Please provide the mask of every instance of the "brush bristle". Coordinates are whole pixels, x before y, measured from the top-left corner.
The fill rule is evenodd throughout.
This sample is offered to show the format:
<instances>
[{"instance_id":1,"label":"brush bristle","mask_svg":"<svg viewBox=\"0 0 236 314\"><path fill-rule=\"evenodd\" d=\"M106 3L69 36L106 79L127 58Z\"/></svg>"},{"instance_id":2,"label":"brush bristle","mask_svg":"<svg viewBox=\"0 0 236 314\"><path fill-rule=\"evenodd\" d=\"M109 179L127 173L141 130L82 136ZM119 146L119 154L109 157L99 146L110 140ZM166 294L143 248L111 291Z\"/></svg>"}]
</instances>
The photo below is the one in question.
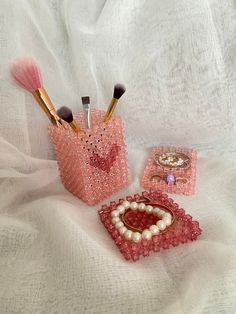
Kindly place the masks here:
<instances>
[{"instance_id":1,"label":"brush bristle","mask_svg":"<svg viewBox=\"0 0 236 314\"><path fill-rule=\"evenodd\" d=\"M71 123L73 120L73 115L71 109L65 106L64 106L59 109L57 111L58 116L65 121L69 123Z\"/></svg>"},{"instance_id":2,"label":"brush bristle","mask_svg":"<svg viewBox=\"0 0 236 314\"><path fill-rule=\"evenodd\" d=\"M32 92L36 90L41 87L42 87L42 80L40 68L34 60L30 58L21 58L16 60L12 63L10 67L10 71L11 75L16 83L23 88L29 91L30 92Z\"/></svg>"},{"instance_id":3,"label":"brush bristle","mask_svg":"<svg viewBox=\"0 0 236 314\"><path fill-rule=\"evenodd\" d=\"M82 103L83 105L90 104L90 97L89 96L85 96L83 97L82 98Z\"/></svg>"},{"instance_id":4,"label":"brush bristle","mask_svg":"<svg viewBox=\"0 0 236 314\"><path fill-rule=\"evenodd\" d=\"M114 89L113 98L118 99L125 93L126 89L124 85L122 84L116 84L114 87Z\"/></svg>"}]
</instances>

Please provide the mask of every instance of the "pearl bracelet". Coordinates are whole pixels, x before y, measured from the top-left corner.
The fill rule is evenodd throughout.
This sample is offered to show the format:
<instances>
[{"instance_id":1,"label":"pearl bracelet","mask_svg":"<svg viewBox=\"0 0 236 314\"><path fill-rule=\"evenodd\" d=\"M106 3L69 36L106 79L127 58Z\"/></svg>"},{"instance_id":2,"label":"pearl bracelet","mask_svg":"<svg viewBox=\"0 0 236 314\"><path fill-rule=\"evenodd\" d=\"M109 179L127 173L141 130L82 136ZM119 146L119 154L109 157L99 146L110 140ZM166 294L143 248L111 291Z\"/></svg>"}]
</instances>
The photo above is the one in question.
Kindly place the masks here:
<instances>
[{"instance_id":1,"label":"pearl bracelet","mask_svg":"<svg viewBox=\"0 0 236 314\"><path fill-rule=\"evenodd\" d=\"M125 201L111 212L112 222L117 230L119 231L120 235L124 236L127 240L131 240L137 243L142 240L151 240L152 236L157 235L162 231L172 224L172 215L168 212L162 209L141 203ZM148 229L146 229L141 232L134 232L125 226L124 219L122 222L121 216L129 209L134 211L138 211L137 210L142 212L146 211L146 213L151 214L156 216L161 219L157 221L155 225L151 225Z\"/></svg>"}]
</instances>

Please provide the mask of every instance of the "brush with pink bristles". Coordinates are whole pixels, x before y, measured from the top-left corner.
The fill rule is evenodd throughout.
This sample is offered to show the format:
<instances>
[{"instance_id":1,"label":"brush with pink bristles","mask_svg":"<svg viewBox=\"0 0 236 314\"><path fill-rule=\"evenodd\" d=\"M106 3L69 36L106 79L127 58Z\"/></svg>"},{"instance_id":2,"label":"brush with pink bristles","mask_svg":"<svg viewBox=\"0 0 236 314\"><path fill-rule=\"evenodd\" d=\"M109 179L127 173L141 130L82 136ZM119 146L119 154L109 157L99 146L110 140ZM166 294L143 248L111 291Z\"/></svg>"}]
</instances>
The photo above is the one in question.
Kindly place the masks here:
<instances>
[{"instance_id":1,"label":"brush with pink bristles","mask_svg":"<svg viewBox=\"0 0 236 314\"><path fill-rule=\"evenodd\" d=\"M47 115L50 121L58 127L64 128L62 122L60 118L57 114L55 109L46 91L42 85L42 78L40 68L34 60L30 58L20 58L13 63L10 68L11 75L16 83L23 88L31 93L34 97L40 106L44 111Z\"/></svg>"}]
</instances>

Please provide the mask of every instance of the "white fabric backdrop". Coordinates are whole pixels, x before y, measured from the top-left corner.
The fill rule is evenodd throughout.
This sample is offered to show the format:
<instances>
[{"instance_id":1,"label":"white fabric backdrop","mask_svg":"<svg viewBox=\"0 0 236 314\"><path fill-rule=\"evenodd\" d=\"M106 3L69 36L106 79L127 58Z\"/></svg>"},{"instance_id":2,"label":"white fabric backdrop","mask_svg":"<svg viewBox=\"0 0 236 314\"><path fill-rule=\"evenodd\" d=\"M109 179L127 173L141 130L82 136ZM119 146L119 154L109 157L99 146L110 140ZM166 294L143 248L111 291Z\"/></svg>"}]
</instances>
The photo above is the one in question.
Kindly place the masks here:
<instances>
[{"instance_id":1,"label":"white fabric backdrop","mask_svg":"<svg viewBox=\"0 0 236 314\"><path fill-rule=\"evenodd\" d=\"M0 121L0 312L5 313L210 313L236 313L236 291L235 214L236 152L235 65L236 1L153 0L101 1L50 0L46 1L26 0L14 1L0 0L0 106L2 114ZM8 67L11 60L24 55L33 56L39 63L43 73L44 85L56 105L68 104L75 112L81 109L80 97L89 94L94 107L105 109L109 103L114 83L123 82L127 87L127 92L116 109L124 118L131 170L131 182L129 188L115 195L111 199L141 191L139 180L150 147L160 144L172 144L196 147L203 158L199 158L197 192L193 197L173 196L188 212L201 222L203 233L199 241L156 254L133 264L125 262L98 220L96 211L99 207L90 208L64 190L60 182L52 148L47 133L47 120L30 95L15 86L9 78Z\"/></svg>"}]
</instances>

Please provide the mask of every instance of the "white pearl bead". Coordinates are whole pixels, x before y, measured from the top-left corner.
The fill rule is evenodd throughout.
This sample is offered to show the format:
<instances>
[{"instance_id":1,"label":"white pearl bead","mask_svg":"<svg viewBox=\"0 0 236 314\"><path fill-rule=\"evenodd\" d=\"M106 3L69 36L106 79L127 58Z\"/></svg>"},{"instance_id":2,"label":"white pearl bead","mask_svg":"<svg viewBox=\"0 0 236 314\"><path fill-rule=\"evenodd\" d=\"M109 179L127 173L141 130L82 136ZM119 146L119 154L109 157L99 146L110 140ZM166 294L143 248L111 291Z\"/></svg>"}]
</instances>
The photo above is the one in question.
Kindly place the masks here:
<instances>
[{"instance_id":1,"label":"white pearl bead","mask_svg":"<svg viewBox=\"0 0 236 314\"><path fill-rule=\"evenodd\" d=\"M114 224L120 221L120 218L119 217L115 217L113 218L112 219L112 223Z\"/></svg>"},{"instance_id":2,"label":"white pearl bead","mask_svg":"<svg viewBox=\"0 0 236 314\"><path fill-rule=\"evenodd\" d=\"M149 230L145 229L142 233L142 238L145 240L150 240L152 236L152 234Z\"/></svg>"},{"instance_id":3,"label":"white pearl bead","mask_svg":"<svg viewBox=\"0 0 236 314\"><path fill-rule=\"evenodd\" d=\"M118 230L121 235L123 235L128 229L124 226L120 228L118 229L120 230Z\"/></svg>"},{"instance_id":4,"label":"white pearl bead","mask_svg":"<svg viewBox=\"0 0 236 314\"><path fill-rule=\"evenodd\" d=\"M131 230L127 230L124 234L124 235L127 240L131 240L132 238L133 232Z\"/></svg>"},{"instance_id":5,"label":"white pearl bead","mask_svg":"<svg viewBox=\"0 0 236 314\"><path fill-rule=\"evenodd\" d=\"M140 233L138 232L134 232L132 235L132 240L137 243L141 241L142 237Z\"/></svg>"},{"instance_id":6,"label":"white pearl bead","mask_svg":"<svg viewBox=\"0 0 236 314\"><path fill-rule=\"evenodd\" d=\"M162 210L159 210L158 215L161 219L162 218L166 212Z\"/></svg>"},{"instance_id":7,"label":"white pearl bead","mask_svg":"<svg viewBox=\"0 0 236 314\"><path fill-rule=\"evenodd\" d=\"M148 213L152 213L153 211L153 207L151 205L147 205L145 209L146 212Z\"/></svg>"},{"instance_id":8,"label":"white pearl bead","mask_svg":"<svg viewBox=\"0 0 236 314\"><path fill-rule=\"evenodd\" d=\"M115 210L111 212L111 215L114 219L114 217L118 217L119 216L119 212L116 210Z\"/></svg>"},{"instance_id":9,"label":"white pearl bead","mask_svg":"<svg viewBox=\"0 0 236 314\"><path fill-rule=\"evenodd\" d=\"M143 203L141 203L138 205L139 211L144 211L146 207L147 206Z\"/></svg>"},{"instance_id":10,"label":"white pearl bead","mask_svg":"<svg viewBox=\"0 0 236 314\"><path fill-rule=\"evenodd\" d=\"M118 221L115 225L116 228L118 229L124 226L124 224L121 220L119 223Z\"/></svg>"},{"instance_id":11,"label":"white pearl bead","mask_svg":"<svg viewBox=\"0 0 236 314\"><path fill-rule=\"evenodd\" d=\"M123 214L125 211L125 207L123 205L119 205L116 210L121 214Z\"/></svg>"},{"instance_id":12,"label":"white pearl bead","mask_svg":"<svg viewBox=\"0 0 236 314\"><path fill-rule=\"evenodd\" d=\"M164 218L168 218L172 219L172 215L169 213L165 212L164 216L162 217Z\"/></svg>"},{"instance_id":13,"label":"white pearl bead","mask_svg":"<svg viewBox=\"0 0 236 314\"><path fill-rule=\"evenodd\" d=\"M151 225L149 229L153 236L154 235L158 235L160 231L158 227L156 226L158 225Z\"/></svg>"},{"instance_id":14,"label":"white pearl bead","mask_svg":"<svg viewBox=\"0 0 236 314\"><path fill-rule=\"evenodd\" d=\"M153 210L153 214L157 215L159 213L160 209L161 208L155 207Z\"/></svg>"},{"instance_id":15,"label":"white pearl bead","mask_svg":"<svg viewBox=\"0 0 236 314\"><path fill-rule=\"evenodd\" d=\"M158 220L156 224L157 226L160 230L164 230L166 227L166 225L163 220L159 220L159 222Z\"/></svg>"},{"instance_id":16,"label":"white pearl bead","mask_svg":"<svg viewBox=\"0 0 236 314\"><path fill-rule=\"evenodd\" d=\"M138 208L138 204L136 202L132 202L130 205L130 208L133 210L137 210Z\"/></svg>"},{"instance_id":17,"label":"white pearl bead","mask_svg":"<svg viewBox=\"0 0 236 314\"><path fill-rule=\"evenodd\" d=\"M166 226L170 226L172 222L172 219L169 217L163 217L162 219L166 225Z\"/></svg>"},{"instance_id":18,"label":"white pearl bead","mask_svg":"<svg viewBox=\"0 0 236 314\"><path fill-rule=\"evenodd\" d=\"M124 209L128 209L130 206L130 202L126 200L127 201L125 201L121 204L126 208Z\"/></svg>"}]
</instances>

